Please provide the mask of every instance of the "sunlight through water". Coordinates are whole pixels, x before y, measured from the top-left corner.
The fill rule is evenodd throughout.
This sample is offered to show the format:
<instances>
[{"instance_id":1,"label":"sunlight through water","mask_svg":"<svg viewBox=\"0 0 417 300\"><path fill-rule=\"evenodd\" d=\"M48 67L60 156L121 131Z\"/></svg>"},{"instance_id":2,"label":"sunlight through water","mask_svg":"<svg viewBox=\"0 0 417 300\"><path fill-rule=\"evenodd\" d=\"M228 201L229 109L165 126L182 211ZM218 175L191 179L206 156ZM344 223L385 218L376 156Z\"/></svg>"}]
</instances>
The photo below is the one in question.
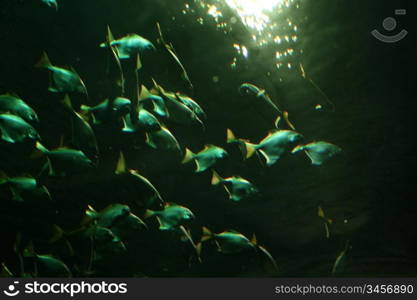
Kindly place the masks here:
<instances>
[{"instance_id":1,"label":"sunlight through water","mask_svg":"<svg viewBox=\"0 0 417 300\"><path fill-rule=\"evenodd\" d=\"M260 32L262 32L265 28L270 23L270 19L267 12L272 12L274 8L277 8L286 2L283 0L225 0L229 7L235 10L240 17L243 23L247 26Z\"/></svg>"},{"instance_id":2,"label":"sunlight through water","mask_svg":"<svg viewBox=\"0 0 417 300\"><path fill-rule=\"evenodd\" d=\"M249 34L247 41L243 41L236 42L231 45L235 50L237 55L230 63L231 68L236 68L239 57L245 59L249 58L251 54L251 50L256 49L264 48L266 53L273 48L273 57L276 61L275 67L279 69L283 68L292 69L292 60L301 50L295 46L299 41L299 26L290 13L299 8L301 0L194 0L187 3L182 9L182 13L196 16L196 21L202 25L210 23L214 20L217 30L224 32L224 34L230 34L233 30L234 26L239 23L243 25ZM232 11L233 15L230 18L228 12Z\"/></svg>"}]
</instances>

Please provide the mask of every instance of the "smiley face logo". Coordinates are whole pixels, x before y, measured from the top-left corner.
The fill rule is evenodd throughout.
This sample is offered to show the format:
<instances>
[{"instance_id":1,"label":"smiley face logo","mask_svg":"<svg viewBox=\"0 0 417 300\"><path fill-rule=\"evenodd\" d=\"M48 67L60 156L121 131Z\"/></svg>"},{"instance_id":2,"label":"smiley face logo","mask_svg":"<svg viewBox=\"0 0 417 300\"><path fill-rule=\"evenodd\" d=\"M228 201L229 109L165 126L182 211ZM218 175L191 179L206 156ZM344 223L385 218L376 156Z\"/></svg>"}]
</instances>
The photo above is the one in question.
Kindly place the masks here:
<instances>
[{"instance_id":1,"label":"smiley face logo","mask_svg":"<svg viewBox=\"0 0 417 300\"><path fill-rule=\"evenodd\" d=\"M377 30L376 29L371 32L373 36L382 42L389 43L395 43L403 39L408 33L407 31L403 29L398 33L394 35L385 35L381 33ZM395 30L397 26L397 22L395 18L392 17L388 17L383 20L383 27L387 32ZM406 15L406 10L404 9L398 9L394 11L396 15Z\"/></svg>"},{"instance_id":2,"label":"smiley face logo","mask_svg":"<svg viewBox=\"0 0 417 300\"><path fill-rule=\"evenodd\" d=\"M10 296L8 297L13 297L19 294L20 292L20 291L16 289L16 285L19 284L19 281L14 281L14 283L9 285L7 289L3 291L5 295Z\"/></svg>"}]
</instances>

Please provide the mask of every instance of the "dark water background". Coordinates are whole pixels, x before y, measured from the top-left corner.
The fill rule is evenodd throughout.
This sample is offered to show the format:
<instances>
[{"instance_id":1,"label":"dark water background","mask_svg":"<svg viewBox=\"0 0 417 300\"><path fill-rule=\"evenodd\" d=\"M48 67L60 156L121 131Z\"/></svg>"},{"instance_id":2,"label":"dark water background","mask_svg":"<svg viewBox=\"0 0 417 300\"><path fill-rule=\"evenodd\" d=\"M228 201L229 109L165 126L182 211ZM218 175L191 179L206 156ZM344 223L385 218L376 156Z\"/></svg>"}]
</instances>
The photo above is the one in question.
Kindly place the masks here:
<instances>
[{"instance_id":1,"label":"dark water background","mask_svg":"<svg viewBox=\"0 0 417 300\"><path fill-rule=\"evenodd\" d=\"M229 64L234 54L232 44L250 39L244 30L226 36L209 23L200 26L191 17L179 14L178 6L184 6L183 1L119 0L81 0L61 1L58 13L46 8L35 1L2 0L0 6L0 92L14 91L34 107L42 121L38 128L44 143L49 147L57 146L61 134L69 131L58 97L47 92L47 74L33 67L43 51L47 51L54 65L72 65L86 82L91 102L95 103L114 92L105 73L107 53L97 47L104 38L106 25L110 24L116 37L133 31L155 41L157 37L155 23L160 22L168 38L174 45L189 73L195 88L193 96L199 101L209 116L205 136L192 128L174 130L180 142L197 152L206 142L225 146L225 128L232 128L237 136L259 141L271 127L239 99L237 88L242 82L251 82L266 88L271 97L287 110L298 129L311 139L325 139L342 147L343 153L325 166L313 167L303 156L291 157L268 169L261 167L255 159L242 164L237 156L219 169L226 176L238 174L253 181L263 192L260 201L232 204L220 189L210 188L210 173L195 175L189 169L165 157L156 157L149 151L126 153L130 167L140 169L159 189L164 198L190 207L198 215L192 231L197 237L203 224L217 232L231 227L249 235L256 233L258 241L272 252L284 276L327 276L335 259L348 239L352 246L344 276L417 276L416 192L415 175L417 170L415 145L416 57L415 14L411 8L412 1L340 1L336 0L304 1L297 14L301 29L300 38L304 54L299 58L316 82L336 106L336 112L316 111L311 107L321 95L290 72L278 74L272 58L260 50L250 49L249 59L240 61L236 72L230 69ZM101 181L89 176L79 176L50 191L59 199L59 223L65 229L78 221L86 203L94 203L98 208L119 200L116 194L104 193ZM408 8L408 14L400 19L398 27L408 29L409 35L397 44L383 44L369 34L375 28L383 30L381 24L384 17L392 16L395 8ZM150 55L143 60L147 71L169 89L186 90L168 59ZM102 169L111 172L114 167L119 149L127 149L126 140L102 131L101 136L109 138L103 143ZM4 243L0 240L3 256L6 252L15 226L24 226L24 220L17 225L4 217L0 222ZM326 239L322 222L316 215L319 204L334 221L330 239ZM10 154L2 158L2 166L17 172L28 168ZM217 268L189 276L215 276L230 275ZM219 82L213 82L213 76L219 76Z\"/></svg>"}]
</instances>

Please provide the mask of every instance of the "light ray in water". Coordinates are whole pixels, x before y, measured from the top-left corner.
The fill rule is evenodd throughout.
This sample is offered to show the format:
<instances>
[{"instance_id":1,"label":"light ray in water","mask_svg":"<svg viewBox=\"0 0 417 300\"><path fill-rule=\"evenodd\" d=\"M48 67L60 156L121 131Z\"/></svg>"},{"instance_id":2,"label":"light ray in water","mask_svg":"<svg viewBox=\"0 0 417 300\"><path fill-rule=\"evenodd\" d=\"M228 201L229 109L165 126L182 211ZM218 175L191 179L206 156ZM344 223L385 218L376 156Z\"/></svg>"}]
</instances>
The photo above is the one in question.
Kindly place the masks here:
<instances>
[{"instance_id":1,"label":"light ray in water","mask_svg":"<svg viewBox=\"0 0 417 300\"><path fill-rule=\"evenodd\" d=\"M299 47L295 50L295 45L299 40L299 33L297 21L291 15L291 10L299 8L299 4L300 0L194 0L195 6L185 3L185 9L181 8L183 14L195 15L195 20L202 25L207 24L205 21L210 19L215 21L215 25L218 30L228 34L233 31L232 27L236 24L238 20L246 27L250 35L250 39L242 44L232 44L238 55L245 59L251 56L250 49L268 47L270 46L275 47L280 55L276 55L277 65L290 69L298 63L293 61L295 56L299 53ZM232 69L236 68L238 60L234 59L230 64ZM233 11L234 16L230 18L226 12L228 10Z\"/></svg>"},{"instance_id":2,"label":"light ray in water","mask_svg":"<svg viewBox=\"0 0 417 300\"><path fill-rule=\"evenodd\" d=\"M292 1L276 0L225 0L225 1L229 7L235 10L240 17L243 23L247 26L260 32L263 31L270 22L269 13L283 5L287 2L291 2Z\"/></svg>"}]
</instances>

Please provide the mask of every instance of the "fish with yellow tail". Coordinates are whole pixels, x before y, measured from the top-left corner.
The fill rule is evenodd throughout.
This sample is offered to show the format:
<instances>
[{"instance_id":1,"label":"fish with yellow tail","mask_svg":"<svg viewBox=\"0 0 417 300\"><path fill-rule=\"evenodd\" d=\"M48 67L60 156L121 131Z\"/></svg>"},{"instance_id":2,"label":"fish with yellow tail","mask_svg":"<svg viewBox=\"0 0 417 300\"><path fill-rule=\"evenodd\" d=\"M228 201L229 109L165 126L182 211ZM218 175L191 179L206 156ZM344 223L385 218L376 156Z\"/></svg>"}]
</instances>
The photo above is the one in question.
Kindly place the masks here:
<instances>
[{"instance_id":1,"label":"fish with yellow tail","mask_svg":"<svg viewBox=\"0 0 417 300\"><path fill-rule=\"evenodd\" d=\"M203 172L214 165L220 160L226 157L229 154L225 150L219 147L212 145L206 145L203 150L197 153L194 153L186 147L186 152L182 163L187 163L195 160L196 168L195 173Z\"/></svg>"},{"instance_id":2,"label":"fish with yellow tail","mask_svg":"<svg viewBox=\"0 0 417 300\"><path fill-rule=\"evenodd\" d=\"M75 70L72 67L70 70L52 65L46 53L44 52L39 62L34 66L41 68L45 68L49 70L52 74L49 88L47 89L51 92L60 93L70 93L74 92L83 94L87 94L87 90L85 84Z\"/></svg>"},{"instance_id":3,"label":"fish with yellow tail","mask_svg":"<svg viewBox=\"0 0 417 300\"><path fill-rule=\"evenodd\" d=\"M211 183L213 185L222 185L228 193L230 199L237 202L241 201L241 200L249 198L255 195L259 192L257 188L249 181L239 176L234 176L226 178L222 178L217 172L213 170L213 173Z\"/></svg>"},{"instance_id":4,"label":"fish with yellow tail","mask_svg":"<svg viewBox=\"0 0 417 300\"><path fill-rule=\"evenodd\" d=\"M241 141L245 147L244 149L244 153L247 159L254 155L257 152L261 153L266 160L266 165L271 166L284 156L292 152L290 151L301 142L304 136L295 131L291 130L276 130L270 132L266 137L257 144L251 143L245 140L241 140ZM232 131L229 128L228 133L228 141L236 140Z\"/></svg>"},{"instance_id":5,"label":"fish with yellow tail","mask_svg":"<svg viewBox=\"0 0 417 300\"><path fill-rule=\"evenodd\" d=\"M314 142L304 145L299 145L292 150L292 154L304 151L310 159L312 165L320 166L321 165L343 150L336 145L323 141L317 141L319 142Z\"/></svg>"}]
</instances>

